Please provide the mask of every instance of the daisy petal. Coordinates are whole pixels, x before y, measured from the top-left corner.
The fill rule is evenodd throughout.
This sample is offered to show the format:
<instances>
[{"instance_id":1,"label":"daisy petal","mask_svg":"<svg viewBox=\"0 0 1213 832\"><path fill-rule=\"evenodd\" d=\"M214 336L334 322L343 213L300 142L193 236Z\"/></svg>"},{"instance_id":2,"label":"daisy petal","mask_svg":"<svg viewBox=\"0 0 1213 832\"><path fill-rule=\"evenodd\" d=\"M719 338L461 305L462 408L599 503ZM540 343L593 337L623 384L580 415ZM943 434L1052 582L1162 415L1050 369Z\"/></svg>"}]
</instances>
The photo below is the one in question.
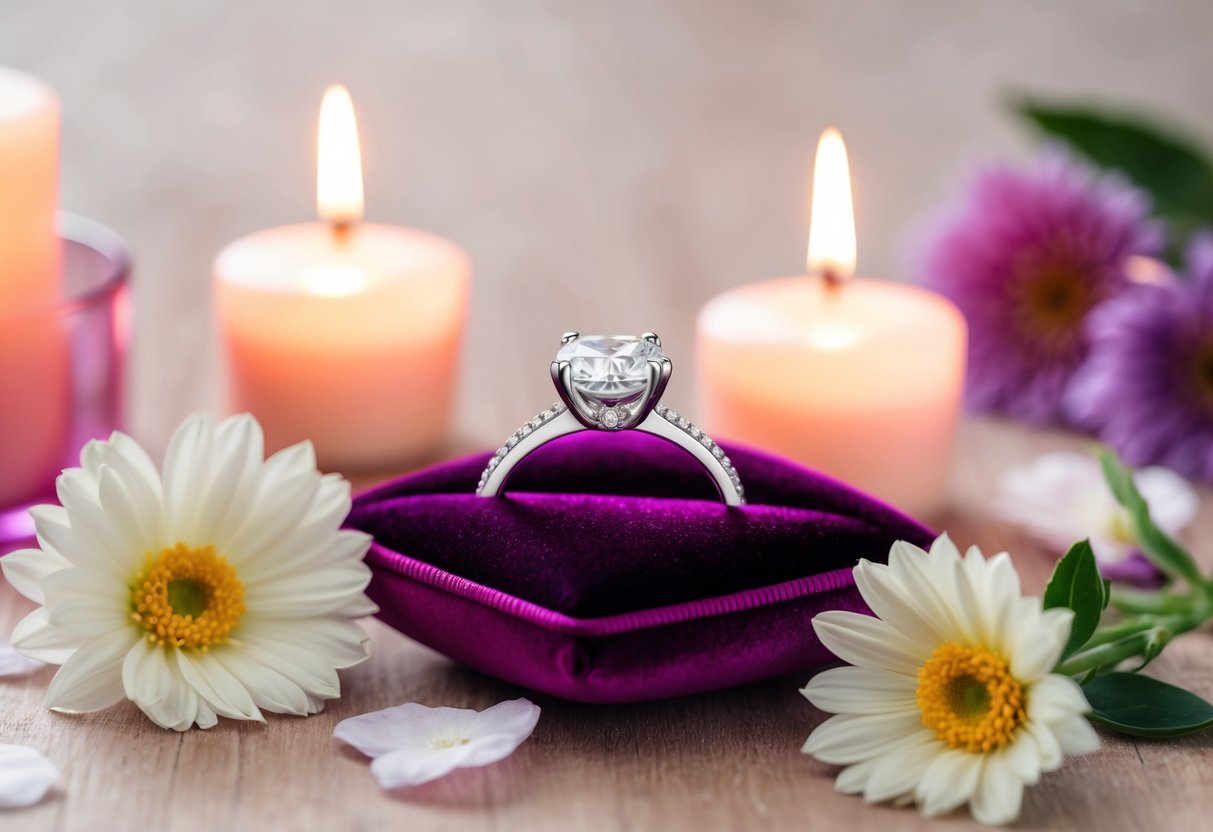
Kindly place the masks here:
<instances>
[{"instance_id":1,"label":"daisy petal","mask_svg":"<svg viewBox=\"0 0 1213 832\"><path fill-rule=\"evenodd\" d=\"M840 667L819 672L801 692L816 707L831 714L873 714L916 710L916 680L909 676L855 667Z\"/></svg>"},{"instance_id":2,"label":"daisy petal","mask_svg":"<svg viewBox=\"0 0 1213 832\"><path fill-rule=\"evenodd\" d=\"M104 635L85 643L73 653L55 675L47 689L46 706L53 710L64 712L89 712L104 709L120 701L125 697L121 671L123 658L138 640L137 634L128 628Z\"/></svg>"},{"instance_id":3,"label":"daisy petal","mask_svg":"<svg viewBox=\"0 0 1213 832\"><path fill-rule=\"evenodd\" d=\"M1031 682L1040 679L1053 670L1059 660L1069 636L1074 614L1072 610L1060 607L1041 611L1037 622L1022 621L1014 634L1015 644L1010 660L1010 672L1022 682Z\"/></svg>"},{"instance_id":4,"label":"daisy petal","mask_svg":"<svg viewBox=\"0 0 1213 832\"><path fill-rule=\"evenodd\" d=\"M1072 716L1084 714L1090 711L1090 707L1080 687L1074 679L1057 674L1050 674L1033 684L1027 702L1029 720L1050 723L1065 720Z\"/></svg>"},{"instance_id":5,"label":"daisy petal","mask_svg":"<svg viewBox=\"0 0 1213 832\"><path fill-rule=\"evenodd\" d=\"M6 579L17 591L30 600L40 604L45 603L41 583L48 574L69 567L71 563L54 551L46 551L39 549L23 549L11 552L0 559L0 566Z\"/></svg>"},{"instance_id":6,"label":"daisy petal","mask_svg":"<svg viewBox=\"0 0 1213 832\"><path fill-rule=\"evenodd\" d=\"M871 670L884 670L915 677L918 669L929 655L930 647L914 643L887 624L874 617L846 611L828 611L816 615L812 621L815 632L826 647L842 661Z\"/></svg>"},{"instance_id":7,"label":"daisy petal","mask_svg":"<svg viewBox=\"0 0 1213 832\"><path fill-rule=\"evenodd\" d=\"M978 822L990 825L999 825L1011 822L1018 816L1021 808L1024 784L1007 765L1001 754L986 755L979 782L971 800L971 809L973 816Z\"/></svg>"},{"instance_id":8,"label":"daisy petal","mask_svg":"<svg viewBox=\"0 0 1213 832\"><path fill-rule=\"evenodd\" d=\"M35 610L18 623L11 636L12 645L26 656L51 664L63 664L84 641L66 634L48 622L46 608L42 607Z\"/></svg>"},{"instance_id":9,"label":"daisy petal","mask_svg":"<svg viewBox=\"0 0 1213 832\"><path fill-rule=\"evenodd\" d=\"M929 765L946 747L926 730L900 741L891 743L881 756L877 757L864 791L864 799L870 803L878 803L913 794L914 789Z\"/></svg>"},{"instance_id":10,"label":"daisy petal","mask_svg":"<svg viewBox=\"0 0 1213 832\"><path fill-rule=\"evenodd\" d=\"M1072 716L1061 721L1054 729L1063 753L1069 755L1078 755L1096 752L1100 747L1100 740L1098 735L1087 719L1079 716Z\"/></svg>"},{"instance_id":11,"label":"daisy petal","mask_svg":"<svg viewBox=\"0 0 1213 832\"><path fill-rule=\"evenodd\" d=\"M915 796L923 814L930 817L945 814L970 800L977 787L982 768L983 756L958 750L950 749L939 754L927 768L915 789Z\"/></svg>"},{"instance_id":12,"label":"daisy petal","mask_svg":"<svg viewBox=\"0 0 1213 832\"><path fill-rule=\"evenodd\" d=\"M0 744L0 809L11 809L31 806L41 801L51 787L59 781L60 773L55 765L35 749L24 746Z\"/></svg>"},{"instance_id":13,"label":"daisy petal","mask_svg":"<svg viewBox=\"0 0 1213 832\"><path fill-rule=\"evenodd\" d=\"M303 716L318 710L310 707L308 697L300 686L285 676L256 662L237 649L222 649L213 651L213 657L247 689L255 705L262 710L276 713Z\"/></svg>"},{"instance_id":14,"label":"daisy petal","mask_svg":"<svg viewBox=\"0 0 1213 832\"><path fill-rule=\"evenodd\" d=\"M201 698L206 705L217 714L237 719L264 721L263 717L243 684L209 653L191 655L183 651L176 651L177 667L184 679Z\"/></svg>"},{"instance_id":15,"label":"daisy petal","mask_svg":"<svg viewBox=\"0 0 1213 832\"><path fill-rule=\"evenodd\" d=\"M921 715L915 711L890 714L870 715L858 715L846 714L832 716L815 729L802 747L802 752L810 754L824 762L837 765L845 765L858 762L881 753L889 742L922 733Z\"/></svg>"}]
</instances>

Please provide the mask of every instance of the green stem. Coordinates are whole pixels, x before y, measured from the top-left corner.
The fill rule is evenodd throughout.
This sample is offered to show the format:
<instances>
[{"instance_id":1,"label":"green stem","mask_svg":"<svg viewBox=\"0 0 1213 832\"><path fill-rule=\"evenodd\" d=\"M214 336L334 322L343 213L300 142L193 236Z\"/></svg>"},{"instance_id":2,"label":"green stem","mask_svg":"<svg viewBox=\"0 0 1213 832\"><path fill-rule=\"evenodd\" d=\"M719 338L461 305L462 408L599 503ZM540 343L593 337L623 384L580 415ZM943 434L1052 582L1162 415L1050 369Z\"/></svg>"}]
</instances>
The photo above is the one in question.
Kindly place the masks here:
<instances>
[{"instance_id":1,"label":"green stem","mask_svg":"<svg viewBox=\"0 0 1213 832\"><path fill-rule=\"evenodd\" d=\"M1114 667L1121 662L1142 654L1150 644L1152 639L1167 638L1170 632L1161 627L1154 627L1117 640L1080 651L1059 665L1055 672L1065 675L1075 676L1106 667Z\"/></svg>"}]
</instances>

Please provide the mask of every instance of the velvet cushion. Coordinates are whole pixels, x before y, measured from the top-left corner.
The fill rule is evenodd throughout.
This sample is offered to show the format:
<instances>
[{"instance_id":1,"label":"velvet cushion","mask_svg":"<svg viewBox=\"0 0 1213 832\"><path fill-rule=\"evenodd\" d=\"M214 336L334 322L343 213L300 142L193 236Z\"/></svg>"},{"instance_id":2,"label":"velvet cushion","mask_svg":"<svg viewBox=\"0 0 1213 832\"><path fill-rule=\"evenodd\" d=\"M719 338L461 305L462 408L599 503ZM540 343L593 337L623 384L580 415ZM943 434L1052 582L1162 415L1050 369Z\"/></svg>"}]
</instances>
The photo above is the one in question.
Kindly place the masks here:
<instances>
[{"instance_id":1,"label":"velvet cushion","mask_svg":"<svg viewBox=\"0 0 1213 832\"><path fill-rule=\"evenodd\" d=\"M750 505L729 509L720 503L707 476L686 452L646 434L585 432L555 441L533 453L514 473L507 497L487 500L472 494L489 454L450 462L379 486L357 498L347 524L375 536L368 560L374 575L367 594L380 605L380 618L403 633L478 670L539 691L583 702L616 703L670 697L736 685L812 667L833 660L812 632L811 617L824 609L866 610L850 572L858 557L884 562L893 540L926 544L933 535L920 524L850 488L780 458L726 446L745 485Z\"/></svg>"}]
</instances>

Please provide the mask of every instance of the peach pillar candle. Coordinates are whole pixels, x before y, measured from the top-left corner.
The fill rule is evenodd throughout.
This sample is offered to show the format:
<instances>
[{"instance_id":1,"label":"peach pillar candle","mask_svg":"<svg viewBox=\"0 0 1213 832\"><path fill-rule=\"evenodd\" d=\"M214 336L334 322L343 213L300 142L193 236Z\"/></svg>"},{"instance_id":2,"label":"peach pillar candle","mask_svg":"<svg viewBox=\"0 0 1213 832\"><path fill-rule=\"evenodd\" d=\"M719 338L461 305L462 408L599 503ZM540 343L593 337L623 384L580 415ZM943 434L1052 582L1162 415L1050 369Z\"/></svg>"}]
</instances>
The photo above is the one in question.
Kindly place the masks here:
<instances>
[{"instance_id":1,"label":"peach pillar candle","mask_svg":"<svg viewBox=\"0 0 1213 832\"><path fill-rule=\"evenodd\" d=\"M962 393L967 335L964 317L948 300L920 288L879 280L849 279L855 264L855 237L845 150L837 131L828 130L822 137L815 168L809 253L810 275L775 279L736 288L709 301L698 316L697 347L701 426L718 438L726 438L778 452L869 492L912 514L932 514L944 505Z\"/></svg>"},{"instance_id":2,"label":"peach pillar candle","mask_svg":"<svg viewBox=\"0 0 1213 832\"><path fill-rule=\"evenodd\" d=\"M0 399L0 438L0 505L11 505L48 487L61 462L69 408L67 338L55 309L61 286L61 244L56 229L60 109L56 93L38 78L13 70L0 67Z\"/></svg>"},{"instance_id":3,"label":"peach pillar candle","mask_svg":"<svg viewBox=\"0 0 1213 832\"><path fill-rule=\"evenodd\" d=\"M424 232L396 226L362 223L362 181L352 103L343 88L329 88L322 106L317 194L322 221L270 229L233 242L219 253L213 265L216 311L227 360L230 410L254 412L265 429L268 445L276 449L304 439L313 440L322 465L332 468L373 468L432 455L447 437L470 284L470 263L465 253L451 242Z\"/></svg>"}]
</instances>

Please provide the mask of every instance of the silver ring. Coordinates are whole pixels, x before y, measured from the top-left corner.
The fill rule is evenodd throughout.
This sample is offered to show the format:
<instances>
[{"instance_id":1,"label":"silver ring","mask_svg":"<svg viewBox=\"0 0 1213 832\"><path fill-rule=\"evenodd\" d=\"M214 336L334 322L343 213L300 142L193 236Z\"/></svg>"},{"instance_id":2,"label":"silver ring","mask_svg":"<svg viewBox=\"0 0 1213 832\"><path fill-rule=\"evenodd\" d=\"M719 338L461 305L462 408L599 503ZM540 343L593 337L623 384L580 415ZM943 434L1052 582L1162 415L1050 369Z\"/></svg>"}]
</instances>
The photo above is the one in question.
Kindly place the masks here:
<instances>
[{"instance_id":1,"label":"silver ring","mask_svg":"<svg viewBox=\"0 0 1213 832\"><path fill-rule=\"evenodd\" d=\"M659 403L673 370L671 360L663 354L659 337L651 332L636 336L582 336L576 332L565 332L550 373L561 400L519 428L496 453L485 468L476 490L481 497L498 497L516 466L534 450L564 435L585 430L609 431L636 430L659 437L689 452L707 471L725 505L734 506L745 504L744 488L734 467L722 448L690 421Z\"/></svg>"}]
</instances>

